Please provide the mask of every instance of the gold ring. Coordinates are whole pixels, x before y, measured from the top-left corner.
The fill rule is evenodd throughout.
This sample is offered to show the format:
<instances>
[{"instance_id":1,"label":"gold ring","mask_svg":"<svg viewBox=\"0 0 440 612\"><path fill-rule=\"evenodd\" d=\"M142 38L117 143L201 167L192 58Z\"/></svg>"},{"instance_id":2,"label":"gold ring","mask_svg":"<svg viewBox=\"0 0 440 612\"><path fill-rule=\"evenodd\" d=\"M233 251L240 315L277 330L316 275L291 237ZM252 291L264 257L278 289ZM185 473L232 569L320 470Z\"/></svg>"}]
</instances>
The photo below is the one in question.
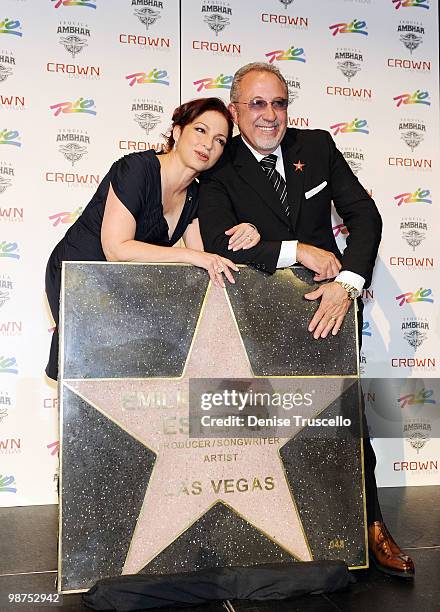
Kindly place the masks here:
<instances>
[{"instance_id":1,"label":"gold ring","mask_svg":"<svg viewBox=\"0 0 440 612\"><path fill-rule=\"evenodd\" d=\"M216 272L220 274L223 273L224 269L223 271L223 268L218 268L217 267Z\"/></svg>"},{"instance_id":2,"label":"gold ring","mask_svg":"<svg viewBox=\"0 0 440 612\"><path fill-rule=\"evenodd\" d=\"M335 317L331 317L330 320L332 322L336 322L336 318Z\"/></svg>"}]
</instances>

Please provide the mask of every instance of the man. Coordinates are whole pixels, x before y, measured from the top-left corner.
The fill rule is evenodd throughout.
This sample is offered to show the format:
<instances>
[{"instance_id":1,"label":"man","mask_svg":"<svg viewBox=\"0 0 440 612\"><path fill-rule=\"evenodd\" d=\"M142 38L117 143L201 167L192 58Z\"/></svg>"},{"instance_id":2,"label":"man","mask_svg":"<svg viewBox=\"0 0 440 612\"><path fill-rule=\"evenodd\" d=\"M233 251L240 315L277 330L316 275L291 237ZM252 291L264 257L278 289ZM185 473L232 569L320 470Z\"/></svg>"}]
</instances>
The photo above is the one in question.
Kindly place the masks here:
<instances>
[{"instance_id":1,"label":"man","mask_svg":"<svg viewBox=\"0 0 440 612\"><path fill-rule=\"evenodd\" d=\"M363 188L336 147L329 133L321 130L300 130L287 128L288 86L278 68L266 63L251 63L238 70L232 84L230 110L240 132L232 141L216 167L201 181L199 219L205 249L227 257L236 263L250 264L267 273L298 263L315 272L315 281L334 279L304 296L311 300L320 299L320 304L309 325L309 330L315 340L338 332L352 301L358 297L363 287L369 287L380 240L382 223L375 204ZM374 471L376 460L369 438L365 438L364 445L368 529L370 552L377 567L388 574L410 578L414 577L414 565L393 540L383 521L378 500ZM262 240L253 248L234 250L235 240L227 235L226 230L243 221L256 225ZM333 235L330 212L332 199L348 230L347 245L342 257Z\"/></svg>"}]
</instances>

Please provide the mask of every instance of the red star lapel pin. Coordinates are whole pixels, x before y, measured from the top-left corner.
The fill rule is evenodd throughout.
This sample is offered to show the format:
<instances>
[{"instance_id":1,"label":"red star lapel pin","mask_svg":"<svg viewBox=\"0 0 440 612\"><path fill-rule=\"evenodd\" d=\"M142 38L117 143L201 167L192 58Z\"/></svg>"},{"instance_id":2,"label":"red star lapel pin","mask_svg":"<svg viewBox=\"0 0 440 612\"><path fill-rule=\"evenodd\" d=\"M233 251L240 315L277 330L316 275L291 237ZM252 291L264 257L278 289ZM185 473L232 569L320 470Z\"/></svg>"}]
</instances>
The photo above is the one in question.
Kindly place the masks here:
<instances>
[{"instance_id":1,"label":"red star lapel pin","mask_svg":"<svg viewBox=\"0 0 440 612\"><path fill-rule=\"evenodd\" d=\"M305 165L305 163L302 163L301 160L298 160L298 162L292 164L294 165L296 173L297 171L302 172Z\"/></svg>"}]
</instances>

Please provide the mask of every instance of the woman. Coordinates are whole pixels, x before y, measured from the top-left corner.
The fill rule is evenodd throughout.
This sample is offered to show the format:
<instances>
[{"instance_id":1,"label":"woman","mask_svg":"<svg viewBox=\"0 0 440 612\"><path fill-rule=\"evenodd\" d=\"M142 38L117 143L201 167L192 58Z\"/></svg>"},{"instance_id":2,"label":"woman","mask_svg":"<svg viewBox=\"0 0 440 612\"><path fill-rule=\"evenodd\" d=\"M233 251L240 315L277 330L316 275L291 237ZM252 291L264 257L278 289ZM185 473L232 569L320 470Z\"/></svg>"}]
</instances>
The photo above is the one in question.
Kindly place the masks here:
<instances>
[{"instance_id":1,"label":"woman","mask_svg":"<svg viewBox=\"0 0 440 612\"><path fill-rule=\"evenodd\" d=\"M184 103L173 112L172 127L165 153L160 155L151 150L128 155L114 163L100 184L95 194L81 215L54 249L49 259L46 272L46 292L53 317L58 327L58 318L62 260L90 261L163 262L187 263L206 269L213 283L224 288L222 273L233 283L231 269L237 271L236 265L227 258L204 252L197 219L197 183L194 179L202 172L212 167L220 157L227 142L231 138L233 126L231 117L223 102L217 98L205 98ZM230 248L235 250L254 247L260 239L257 228L243 222L225 232L230 236ZM45 372L56 381L58 368L58 329L53 335L48 365ZM170 248L182 238L186 248Z\"/></svg>"}]
</instances>

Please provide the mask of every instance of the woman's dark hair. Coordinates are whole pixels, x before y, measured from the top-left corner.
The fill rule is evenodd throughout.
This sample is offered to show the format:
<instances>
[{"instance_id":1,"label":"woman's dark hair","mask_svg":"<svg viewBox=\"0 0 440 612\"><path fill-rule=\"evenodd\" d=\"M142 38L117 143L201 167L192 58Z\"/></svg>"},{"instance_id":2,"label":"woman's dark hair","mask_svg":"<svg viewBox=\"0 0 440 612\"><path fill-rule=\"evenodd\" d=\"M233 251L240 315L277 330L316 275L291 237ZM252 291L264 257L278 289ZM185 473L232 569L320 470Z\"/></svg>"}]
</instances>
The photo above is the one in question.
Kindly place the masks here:
<instances>
[{"instance_id":1,"label":"woman's dark hair","mask_svg":"<svg viewBox=\"0 0 440 612\"><path fill-rule=\"evenodd\" d=\"M172 118L172 124L169 135L165 135L166 141L163 151L170 152L173 148L175 143L172 131L175 126L179 126L183 129L187 125L195 121L199 116L208 111L215 111L219 113L226 119L228 126L228 141L232 136L233 126L234 126L231 114L222 100L216 97L210 97L191 100L181 105L174 110Z\"/></svg>"}]
</instances>

